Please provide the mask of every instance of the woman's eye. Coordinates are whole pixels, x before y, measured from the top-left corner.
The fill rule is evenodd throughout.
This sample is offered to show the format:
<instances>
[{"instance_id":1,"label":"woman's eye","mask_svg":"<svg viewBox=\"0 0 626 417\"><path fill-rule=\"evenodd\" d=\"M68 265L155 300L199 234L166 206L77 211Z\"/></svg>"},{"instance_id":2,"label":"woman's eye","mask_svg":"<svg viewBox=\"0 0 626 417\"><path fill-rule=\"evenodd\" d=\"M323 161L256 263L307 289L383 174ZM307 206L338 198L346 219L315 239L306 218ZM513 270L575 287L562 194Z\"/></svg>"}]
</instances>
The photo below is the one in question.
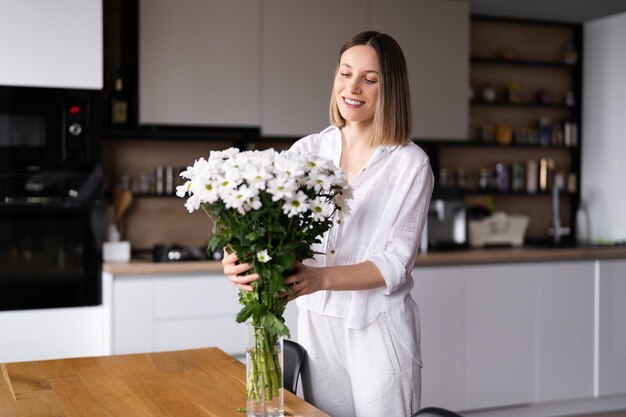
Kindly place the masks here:
<instances>
[{"instance_id":1,"label":"woman's eye","mask_svg":"<svg viewBox=\"0 0 626 417\"><path fill-rule=\"evenodd\" d=\"M377 80L369 79L365 78L364 81L368 84L374 84L378 81Z\"/></svg>"},{"instance_id":2,"label":"woman's eye","mask_svg":"<svg viewBox=\"0 0 626 417\"><path fill-rule=\"evenodd\" d=\"M349 77L351 75L348 73L341 73L341 76L345 78Z\"/></svg>"}]
</instances>

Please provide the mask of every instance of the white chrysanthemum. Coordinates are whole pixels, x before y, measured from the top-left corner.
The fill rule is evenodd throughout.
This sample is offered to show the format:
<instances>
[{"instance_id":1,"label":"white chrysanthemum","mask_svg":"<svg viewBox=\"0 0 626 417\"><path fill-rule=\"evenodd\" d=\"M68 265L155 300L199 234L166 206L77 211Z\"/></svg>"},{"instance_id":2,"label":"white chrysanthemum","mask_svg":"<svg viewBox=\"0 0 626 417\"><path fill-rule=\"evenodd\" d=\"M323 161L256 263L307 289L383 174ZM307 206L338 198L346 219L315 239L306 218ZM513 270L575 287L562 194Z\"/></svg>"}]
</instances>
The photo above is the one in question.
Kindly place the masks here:
<instances>
[{"instance_id":1,"label":"white chrysanthemum","mask_svg":"<svg viewBox=\"0 0 626 417\"><path fill-rule=\"evenodd\" d=\"M325 202L318 198L311 202L310 207L312 217L316 221L322 221L326 220L333 210L334 206L330 204Z\"/></svg>"},{"instance_id":2,"label":"white chrysanthemum","mask_svg":"<svg viewBox=\"0 0 626 417\"><path fill-rule=\"evenodd\" d=\"M273 179L272 179L267 183L267 187L266 191L271 195L272 201L276 202L282 199L291 199L297 190L298 189L298 185L293 179L278 177Z\"/></svg>"},{"instance_id":3,"label":"white chrysanthemum","mask_svg":"<svg viewBox=\"0 0 626 417\"><path fill-rule=\"evenodd\" d=\"M179 197L183 197L188 193L190 192L191 181L187 181L182 185L180 185L176 187L176 195Z\"/></svg>"},{"instance_id":4,"label":"white chrysanthemum","mask_svg":"<svg viewBox=\"0 0 626 417\"><path fill-rule=\"evenodd\" d=\"M213 181L202 178L198 178L191 181L190 190L192 194L199 198L202 203L207 203L211 204L217 201L219 197L218 192L218 186Z\"/></svg>"},{"instance_id":5,"label":"white chrysanthemum","mask_svg":"<svg viewBox=\"0 0 626 417\"><path fill-rule=\"evenodd\" d=\"M265 250L257 252L257 258L260 262L265 263L266 263L272 259L271 255L270 257L266 248Z\"/></svg>"},{"instance_id":6,"label":"white chrysanthemum","mask_svg":"<svg viewBox=\"0 0 626 417\"><path fill-rule=\"evenodd\" d=\"M276 177L283 177L298 180L304 176L306 168L306 160L298 154L292 153L285 153L276 158L275 161Z\"/></svg>"},{"instance_id":7,"label":"white chrysanthemum","mask_svg":"<svg viewBox=\"0 0 626 417\"><path fill-rule=\"evenodd\" d=\"M199 209L201 203L200 199L197 196L193 195L186 200L185 206L190 213L198 209Z\"/></svg>"},{"instance_id":8,"label":"white chrysanthemum","mask_svg":"<svg viewBox=\"0 0 626 417\"><path fill-rule=\"evenodd\" d=\"M260 165L253 164L249 164L244 168L243 173L243 177L249 186L259 190L265 190L267 186L268 181L272 179L272 175L266 170L264 166Z\"/></svg>"},{"instance_id":9,"label":"white chrysanthemum","mask_svg":"<svg viewBox=\"0 0 626 417\"><path fill-rule=\"evenodd\" d=\"M209 160L224 160L229 158L239 153L239 149L232 147L225 150L219 151L211 151L210 153Z\"/></svg>"},{"instance_id":10,"label":"white chrysanthemum","mask_svg":"<svg viewBox=\"0 0 626 417\"><path fill-rule=\"evenodd\" d=\"M332 177L328 176L325 172L317 169L313 169L308 175L306 183L307 187L314 189L316 193L320 193L322 191L329 191L332 185L333 181Z\"/></svg>"},{"instance_id":11,"label":"white chrysanthemum","mask_svg":"<svg viewBox=\"0 0 626 417\"><path fill-rule=\"evenodd\" d=\"M341 193L337 193L334 198L333 201L337 210L336 217L340 220L350 215L350 208L347 202L347 198L343 195Z\"/></svg>"},{"instance_id":12,"label":"white chrysanthemum","mask_svg":"<svg viewBox=\"0 0 626 417\"><path fill-rule=\"evenodd\" d=\"M298 191L292 198L287 198L283 204L283 212L289 217L305 212L309 209L309 205L308 198L302 191Z\"/></svg>"},{"instance_id":13,"label":"white chrysanthemum","mask_svg":"<svg viewBox=\"0 0 626 417\"><path fill-rule=\"evenodd\" d=\"M241 185L238 189L232 189L224 196L222 198L225 204L226 208L234 208L242 215L253 209L255 210L259 209L262 205L259 198L258 190L249 187L245 185Z\"/></svg>"}]
</instances>

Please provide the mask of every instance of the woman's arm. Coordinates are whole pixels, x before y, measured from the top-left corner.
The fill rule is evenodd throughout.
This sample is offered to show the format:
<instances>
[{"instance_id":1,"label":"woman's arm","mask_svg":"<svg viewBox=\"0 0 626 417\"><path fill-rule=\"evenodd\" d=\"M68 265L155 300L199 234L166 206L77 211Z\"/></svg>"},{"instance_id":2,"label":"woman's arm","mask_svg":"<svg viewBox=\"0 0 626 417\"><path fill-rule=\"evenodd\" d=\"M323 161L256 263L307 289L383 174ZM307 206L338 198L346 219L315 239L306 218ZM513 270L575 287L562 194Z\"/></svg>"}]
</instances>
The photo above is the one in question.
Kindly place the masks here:
<instances>
[{"instance_id":1,"label":"woman's arm","mask_svg":"<svg viewBox=\"0 0 626 417\"><path fill-rule=\"evenodd\" d=\"M284 279L286 284L291 285L291 289L299 296L313 293L317 291L324 290L349 291L350 290L367 290L385 286L385 281L382 275L376 266L370 260L356 264L340 266L320 267L313 267L297 262L295 266L296 272ZM288 293L284 293L281 295L288 295Z\"/></svg>"}]
</instances>

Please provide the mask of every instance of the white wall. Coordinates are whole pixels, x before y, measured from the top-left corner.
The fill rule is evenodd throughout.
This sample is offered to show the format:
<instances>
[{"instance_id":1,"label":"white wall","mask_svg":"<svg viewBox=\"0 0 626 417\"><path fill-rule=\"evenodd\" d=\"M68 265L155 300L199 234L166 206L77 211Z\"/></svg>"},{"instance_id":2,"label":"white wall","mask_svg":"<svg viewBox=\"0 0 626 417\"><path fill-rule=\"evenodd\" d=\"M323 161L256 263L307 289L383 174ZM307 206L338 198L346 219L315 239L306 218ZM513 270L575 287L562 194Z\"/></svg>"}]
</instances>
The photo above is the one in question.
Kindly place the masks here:
<instances>
[{"instance_id":1,"label":"white wall","mask_svg":"<svg viewBox=\"0 0 626 417\"><path fill-rule=\"evenodd\" d=\"M587 22L584 26L583 97L582 168L582 198L588 201L592 228L592 238L619 239L626 239L626 216L623 211L626 206L626 57L626 12L616 15Z\"/></svg>"},{"instance_id":2,"label":"white wall","mask_svg":"<svg viewBox=\"0 0 626 417\"><path fill-rule=\"evenodd\" d=\"M8 85L102 89L102 0L0 0L0 85Z\"/></svg>"}]
</instances>

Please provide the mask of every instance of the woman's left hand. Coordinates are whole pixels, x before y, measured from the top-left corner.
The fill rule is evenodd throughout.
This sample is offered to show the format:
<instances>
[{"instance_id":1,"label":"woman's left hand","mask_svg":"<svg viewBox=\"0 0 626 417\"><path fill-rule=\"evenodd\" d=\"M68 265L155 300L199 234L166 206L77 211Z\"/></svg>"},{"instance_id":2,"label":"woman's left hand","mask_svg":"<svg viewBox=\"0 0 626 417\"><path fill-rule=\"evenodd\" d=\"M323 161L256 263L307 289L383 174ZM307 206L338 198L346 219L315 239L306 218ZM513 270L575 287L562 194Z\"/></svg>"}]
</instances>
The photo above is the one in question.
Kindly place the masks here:
<instances>
[{"instance_id":1,"label":"woman's left hand","mask_svg":"<svg viewBox=\"0 0 626 417\"><path fill-rule=\"evenodd\" d=\"M322 289L322 268L310 267L299 262L294 263L295 273L289 276L284 279L285 284L289 286L295 293L295 295L289 291L286 291L279 294L279 297L283 297L288 296L290 301L299 296L311 294Z\"/></svg>"}]
</instances>

